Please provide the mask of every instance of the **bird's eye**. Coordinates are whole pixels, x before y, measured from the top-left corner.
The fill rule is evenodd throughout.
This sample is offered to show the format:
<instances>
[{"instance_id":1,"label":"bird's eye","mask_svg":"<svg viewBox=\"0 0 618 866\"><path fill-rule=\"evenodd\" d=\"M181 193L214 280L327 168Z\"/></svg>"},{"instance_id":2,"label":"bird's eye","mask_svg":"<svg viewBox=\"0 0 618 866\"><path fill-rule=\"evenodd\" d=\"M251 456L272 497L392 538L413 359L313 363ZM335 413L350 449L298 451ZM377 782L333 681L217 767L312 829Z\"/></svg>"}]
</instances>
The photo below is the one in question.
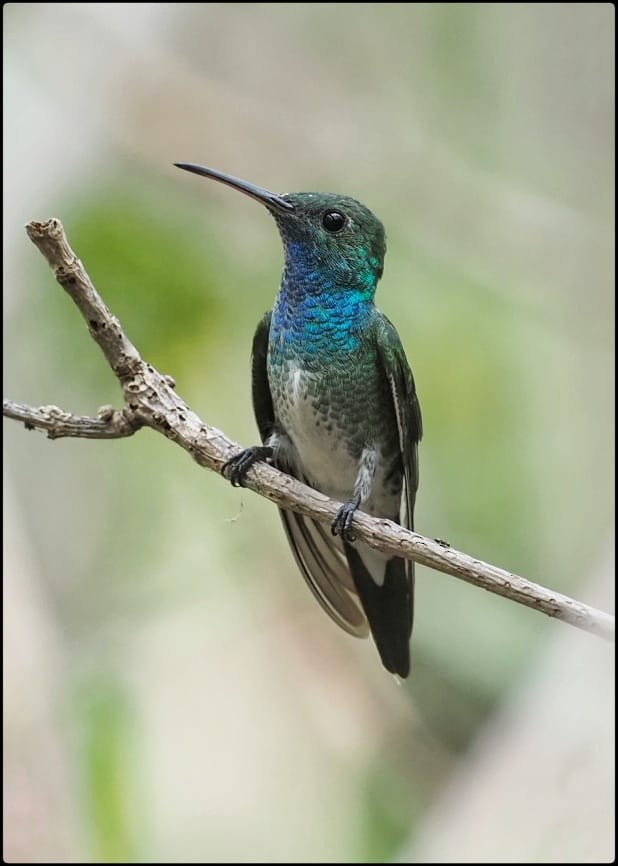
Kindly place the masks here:
<instances>
[{"instance_id":1,"label":"bird's eye","mask_svg":"<svg viewBox=\"0 0 618 866\"><path fill-rule=\"evenodd\" d=\"M322 222L323 227L330 233L336 233L342 230L346 223L346 218L342 213L336 210L332 210L327 212L323 215Z\"/></svg>"}]
</instances>

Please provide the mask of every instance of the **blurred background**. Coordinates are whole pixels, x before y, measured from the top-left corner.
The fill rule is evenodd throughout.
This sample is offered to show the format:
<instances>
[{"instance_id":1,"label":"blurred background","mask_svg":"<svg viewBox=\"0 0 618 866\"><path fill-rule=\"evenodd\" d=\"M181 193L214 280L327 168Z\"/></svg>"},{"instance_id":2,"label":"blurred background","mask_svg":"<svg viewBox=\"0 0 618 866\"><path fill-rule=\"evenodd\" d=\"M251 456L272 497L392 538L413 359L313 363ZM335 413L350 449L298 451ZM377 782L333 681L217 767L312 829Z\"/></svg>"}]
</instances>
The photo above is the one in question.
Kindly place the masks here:
<instances>
[{"instance_id":1,"label":"blurred background","mask_svg":"<svg viewBox=\"0 0 618 866\"><path fill-rule=\"evenodd\" d=\"M397 325L415 375L424 418L417 530L588 603L613 611L614 423L614 10L609 4L20 4L4 6L4 396L93 415L102 404L120 405L119 388L76 311L23 231L26 221L58 216L100 292L147 360L176 379L178 391L203 418L246 446L257 440L250 403L249 354L255 324L273 302L283 262L277 230L266 211L233 191L175 170L173 161L198 161L279 191L320 190L350 194L367 204L386 224L389 249L377 304ZM613 857L613 651L602 641L434 571L418 568L412 678L400 687L382 669L372 643L351 640L325 616L301 580L272 505L197 467L183 451L149 431L120 442L56 441L4 422L4 856L7 861L396 862L609 862Z\"/></svg>"}]
</instances>

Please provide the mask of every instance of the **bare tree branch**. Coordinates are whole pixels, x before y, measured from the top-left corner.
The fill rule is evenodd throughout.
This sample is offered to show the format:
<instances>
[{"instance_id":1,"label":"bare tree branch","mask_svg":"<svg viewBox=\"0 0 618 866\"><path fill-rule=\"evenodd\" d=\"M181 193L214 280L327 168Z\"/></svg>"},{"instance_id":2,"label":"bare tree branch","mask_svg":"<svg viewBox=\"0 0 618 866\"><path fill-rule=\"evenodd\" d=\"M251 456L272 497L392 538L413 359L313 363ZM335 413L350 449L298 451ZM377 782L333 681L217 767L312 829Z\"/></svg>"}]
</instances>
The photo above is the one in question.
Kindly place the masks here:
<instances>
[{"instance_id":1,"label":"bare tree branch","mask_svg":"<svg viewBox=\"0 0 618 866\"><path fill-rule=\"evenodd\" d=\"M27 428L46 430L48 437L119 438L131 435L141 427L148 426L176 442L201 465L221 474L223 465L241 448L220 431L204 423L175 392L173 379L159 372L143 360L97 292L83 266L72 251L59 220L51 219L44 222L30 222L26 228L29 237L45 257L63 288L67 291L87 322L91 336L99 346L122 387L125 405L121 412L105 406L96 418L74 416L53 406L34 408L4 400L3 415L25 423ZM375 549L408 559L463 580L609 640L614 640L615 624L613 616L454 549L442 542L421 536L385 519L378 520L358 511L353 519L357 537ZM246 486L280 506L325 522L332 522L341 504L264 463L259 463L248 472Z\"/></svg>"},{"instance_id":2,"label":"bare tree branch","mask_svg":"<svg viewBox=\"0 0 618 866\"><path fill-rule=\"evenodd\" d=\"M77 416L52 405L35 408L3 399L3 413L6 417L23 422L27 430L39 429L47 431L48 438L53 439L68 437L95 439L106 439L125 438L134 434L142 425L129 410L117 411L108 405L100 408L96 417Z\"/></svg>"}]
</instances>

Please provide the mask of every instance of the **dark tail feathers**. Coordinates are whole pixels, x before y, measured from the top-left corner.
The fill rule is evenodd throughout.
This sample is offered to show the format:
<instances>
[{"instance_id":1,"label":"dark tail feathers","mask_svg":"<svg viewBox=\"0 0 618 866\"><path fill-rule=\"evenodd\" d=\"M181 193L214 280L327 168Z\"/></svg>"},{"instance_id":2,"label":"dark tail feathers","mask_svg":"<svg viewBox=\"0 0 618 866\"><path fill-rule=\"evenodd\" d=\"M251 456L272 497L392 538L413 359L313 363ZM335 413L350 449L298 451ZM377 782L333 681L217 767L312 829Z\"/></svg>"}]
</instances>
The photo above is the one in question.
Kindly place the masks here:
<instances>
[{"instance_id":1,"label":"dark tail feathers","mask_svg":"<svg viewBox=\"0 0 618 866\"><path fill-rule=\"evenodd\" d=\"M405 560L394 557L387 561L384 583L380 586L373 580L357 550L348 544L344 544L356 588L369 623L372 634L383 664L386 669L404 679L410 674L410 641L413 617L413 588L414 576L411 563L407 572Z\"/></svg>"}]
</instances>

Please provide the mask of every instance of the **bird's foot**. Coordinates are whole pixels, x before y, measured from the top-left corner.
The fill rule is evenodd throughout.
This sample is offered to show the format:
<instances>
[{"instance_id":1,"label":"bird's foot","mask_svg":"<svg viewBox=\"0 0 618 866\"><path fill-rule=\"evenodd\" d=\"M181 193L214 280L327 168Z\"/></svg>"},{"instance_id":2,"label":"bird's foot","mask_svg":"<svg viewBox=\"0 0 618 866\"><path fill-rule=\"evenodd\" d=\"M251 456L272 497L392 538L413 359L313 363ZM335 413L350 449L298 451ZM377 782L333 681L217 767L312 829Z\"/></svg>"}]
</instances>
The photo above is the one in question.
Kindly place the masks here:
<instances>
[{"instance_id":1,"label":"bird's foot","mask_svg":"<svg viewBox=\"0 0 618 866\"><path fill-rule=\"evenodd\" d=\"M356 537L352 529L352 523L354 514L360 505L360 496L357 495L340 507L331 525L331 532L334 536L340 535L344 541L351 543L355 541Z\"/></svg>"},{"instance_id":2,"label":"bird's foot","mask_svg":"<svg viewBox=\"0 0 618 866\"><path fill-rule=\"evenodd\" d=\"M244 480L247 473L253 464L261 460L265 460L273 456L273 449L268 446L255 446L243 450L238 454L226 462L222 468L222 474L229 479L233 487L240 487L244 486Z\"/></svg>"}]
</instances>

